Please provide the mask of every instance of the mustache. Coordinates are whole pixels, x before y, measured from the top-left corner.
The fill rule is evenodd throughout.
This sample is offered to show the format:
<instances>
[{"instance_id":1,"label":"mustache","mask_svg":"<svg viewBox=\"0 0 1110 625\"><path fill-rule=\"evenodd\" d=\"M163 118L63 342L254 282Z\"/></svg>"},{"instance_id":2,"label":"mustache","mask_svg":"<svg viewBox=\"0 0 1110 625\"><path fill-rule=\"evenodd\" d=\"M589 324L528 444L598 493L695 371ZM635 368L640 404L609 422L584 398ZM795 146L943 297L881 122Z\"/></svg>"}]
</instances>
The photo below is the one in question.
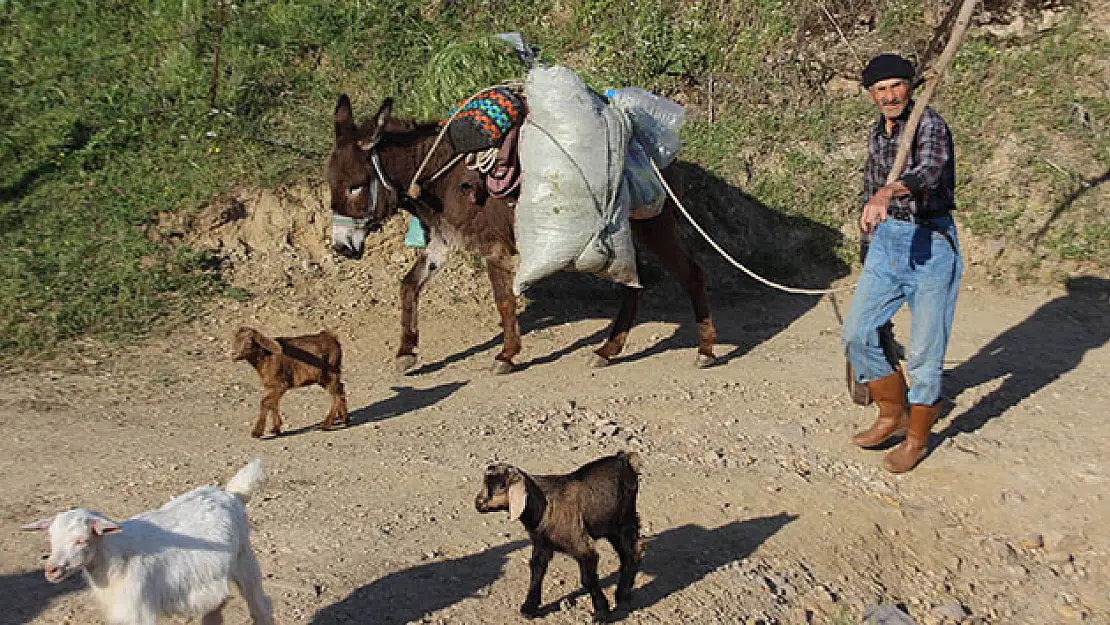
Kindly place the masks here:
<instances>
[{"instance_id":1,"label":"mustache","mask_svg":"<svg viewBox=\"0 0 1110 625\"><path fill-rule=\"evenodd\" d=\"M881 100L881 104L885 106L888 105L902 104L904 100L899 97L893 97L891 98L885 98Z\"/></svg>"}]
</instances>

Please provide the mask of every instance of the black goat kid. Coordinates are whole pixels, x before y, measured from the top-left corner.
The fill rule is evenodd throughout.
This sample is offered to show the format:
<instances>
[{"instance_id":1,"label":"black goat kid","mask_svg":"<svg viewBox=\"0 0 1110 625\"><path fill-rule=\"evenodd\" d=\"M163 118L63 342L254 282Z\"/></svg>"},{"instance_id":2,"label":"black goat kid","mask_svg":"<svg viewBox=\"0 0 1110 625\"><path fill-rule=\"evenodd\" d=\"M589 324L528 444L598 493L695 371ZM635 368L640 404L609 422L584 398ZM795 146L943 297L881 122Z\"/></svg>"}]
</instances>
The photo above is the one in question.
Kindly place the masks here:
<instances>
[{"instance_id":1,"label":"black goat kid","mask_svg":"<svg viewBox=\"0 0 1110 625\"><path fill-rule=\"evenodd\" d=\"M639 521L636 509L640 463L639 454L621 452L615 455L595 460L566 475L532 476L511 465L498 464L487 467L483 486L476 499L476 509L481 513L508 510L511 521L519 519L529 532L533 545L529 591L520 613L532 618L539 612L542 581L554 551L566 553L579 563L583 587L590 595L598 621L609 617L609 604L601 589L597 573L598 555L593 541L603 537L612 544L620 559L620 571L616 594L617 604L624 603L630 598L635 576L643 554L644 544L639 535Z\"/></svg>"}]
</instances>

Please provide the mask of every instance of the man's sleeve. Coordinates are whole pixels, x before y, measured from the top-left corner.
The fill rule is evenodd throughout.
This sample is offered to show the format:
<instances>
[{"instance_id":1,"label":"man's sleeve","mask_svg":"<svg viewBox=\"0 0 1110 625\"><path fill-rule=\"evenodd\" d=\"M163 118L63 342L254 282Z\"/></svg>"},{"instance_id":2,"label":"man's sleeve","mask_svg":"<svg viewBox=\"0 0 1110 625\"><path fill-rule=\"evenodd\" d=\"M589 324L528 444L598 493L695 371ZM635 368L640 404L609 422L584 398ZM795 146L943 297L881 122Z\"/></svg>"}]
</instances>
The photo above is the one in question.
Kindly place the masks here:
<instances>
[{"instance_id":1,"label":"man's sleeve","mask_svg":"<svg viewBox=\"0 0 1110 625\"><path fill-rule=\"evenodd\" d=\"M934 113L923 115L917 131L917 152L914 167L907 170L901 175L900 180L914 195L919 195L925 189L934 187L942 174L944 165L951 157L949 150L949 131L941 118Z\"/></svg>"}]
</instances>

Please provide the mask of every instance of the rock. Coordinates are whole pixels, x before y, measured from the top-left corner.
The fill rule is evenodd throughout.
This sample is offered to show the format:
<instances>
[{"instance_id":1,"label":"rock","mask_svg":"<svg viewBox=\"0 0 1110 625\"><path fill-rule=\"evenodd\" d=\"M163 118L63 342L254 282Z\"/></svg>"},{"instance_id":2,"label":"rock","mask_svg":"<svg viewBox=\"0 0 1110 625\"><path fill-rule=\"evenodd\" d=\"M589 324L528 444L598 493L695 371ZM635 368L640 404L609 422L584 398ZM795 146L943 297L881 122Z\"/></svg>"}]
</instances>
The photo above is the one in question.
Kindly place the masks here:
<instances>
[{"instance_id":1,"label":"rock","mask_svg":"<svg viewBox=\"0 0 1110 625\"><path fill-rule=\"evenodd\" d=\"M607 437L614 436L618 432L620 428L615 424L611 423L607 423L597 428L597 435L600 437Z\"/></svg>"},{"instance_id":2,"label":"rock","mask_svg":"<svg viewBox=\"0 0 1110 625\"><path fill-rule=\"evenodd\" d=\"M1038 549L1044 547L1044 537L1040 534L1035 532L1022 535L1016 541L1017 546L1024 549Z\"/></svg>"},{"instance_id":3,"label":"rock","mask_svg":"<svg viewBox=\"0 0 1110 625\"><path fill-rule=\"evenodd\" d=\"M1022 578L1028 576L1028 570L1024 566L1016 564L1012 564L1005 567L1007 572L1011 577L1018 578Z\"/></svg>"},{"instance_id":4,"label":"rock","mask_svg":"<svg viewBox=\"0 0 1110 625\"><path fill-rule=\"evenodd\" d=\"M987 248L988 252L991 256L996 258L1002 255L1006 249L1005 243L999 239L991 239L987 244Z\"/></svg>"},{"instance_id":5,"label":"rock","mask_svg":"<svg viewBox=\"0 0 1110 625\"><path fill-rule=\"evenodd\" d=\"M837 598L835 594L830 591L825 585L817 585L812 594L815 599L820 603L827 604L832 604L837 602Z\"/></svg>"},{"instance_id":6,"label":"rock","mask_svg":"<svg viewBox=\"0 0 1110 625\"><path fill-rule=\"evenodd\" d=\"M1056 605L1056 612L1061 616L1065 618L1072 619L1078 619L1081 614L1074 609L1068 606L1062 605Z\"/></svg>"},{"instance_id":7,"label":"rock","mask_svg":"<svg viewBox=\"0 0 1110 625\"><path fill-rule=\"evenodd\" d=\"M994 545L997 556L1005 563L1013 565L1020 564L1020 559L1018 555L1008 543L1002 542L998 542Z\"/></svg>"},{"instance_id":8,"label":"rock","mask_svg":"<svg viewBox=\"0 0 1110 625\"><path fill-rule=\"evenodd\" d=\"M1064 534L1057 532L1046 532L1043 537L1043 545L1045 550L1050 553L1057 552L1065 552L1069 554L1073 554L1084 549L1087 544L1086 538L1079 534Z\"/></svg>"},{"instance_id":9,"label":"rock","mask_svg":"<svg viewBox=\"0 0 1110 625\"><path fill-rule=\"evenodd\" d=\"M863 614L863 622L868 625L919 625L915 620L896 606L892 604L883 604L879 605L873 605L866 608Z\"/></svg>"},{"instance_id":10,"label":"rock","mask_svg":"<svg viewBox=\"0 0 1110 625\"><path fill-rule=\"evenodd\" d=\"M961 623L969 614L966 608L961 604L957 602L952 602L937 606L930 611L929 615L937 624L952 623Z\"/></svg>"}]
</instances>

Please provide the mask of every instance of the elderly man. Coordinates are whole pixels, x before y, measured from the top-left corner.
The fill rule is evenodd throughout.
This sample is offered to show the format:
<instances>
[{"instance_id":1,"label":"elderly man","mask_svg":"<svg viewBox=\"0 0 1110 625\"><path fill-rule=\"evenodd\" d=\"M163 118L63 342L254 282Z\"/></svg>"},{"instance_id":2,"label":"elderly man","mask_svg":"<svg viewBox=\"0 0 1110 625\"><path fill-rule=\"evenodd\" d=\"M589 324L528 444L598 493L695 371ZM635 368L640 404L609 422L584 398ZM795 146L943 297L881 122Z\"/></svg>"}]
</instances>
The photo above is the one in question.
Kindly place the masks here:
<instances>
[{"instance_id":1,"label":"elderly man","mask_svg":"<svg viewBox=\"0 0 1110 625\"><path fill-rule=\"evenodd\" d=\"M894 474L909 471L927 454L929 433L939 414L943 358L948 344L963 267L951 212L954 207L954 158L951 134L945 121L931 107L924 110L904 172L893 182L885 184L915 103L911 98L914 69L910 62L895 54L882 54L870 60L861 77L879 111L879 118L870 129L860 225L871 243L842 333L843 346L859 383L866 383L880 412L872 427L854 436L854 443L865 448L879 447L895 436L905 433L905 439L883 458L883 467ZM884 356L878 329L888 323L904 302L910 307L911 319L907 369L911 382L909 392L903 372Z\"/></svg>"}]
</instances>

